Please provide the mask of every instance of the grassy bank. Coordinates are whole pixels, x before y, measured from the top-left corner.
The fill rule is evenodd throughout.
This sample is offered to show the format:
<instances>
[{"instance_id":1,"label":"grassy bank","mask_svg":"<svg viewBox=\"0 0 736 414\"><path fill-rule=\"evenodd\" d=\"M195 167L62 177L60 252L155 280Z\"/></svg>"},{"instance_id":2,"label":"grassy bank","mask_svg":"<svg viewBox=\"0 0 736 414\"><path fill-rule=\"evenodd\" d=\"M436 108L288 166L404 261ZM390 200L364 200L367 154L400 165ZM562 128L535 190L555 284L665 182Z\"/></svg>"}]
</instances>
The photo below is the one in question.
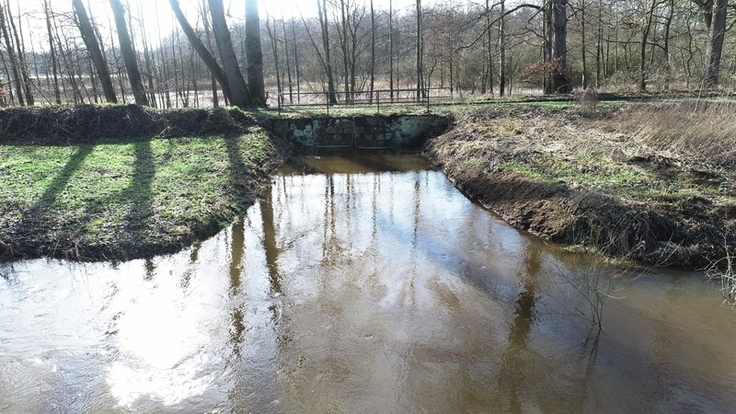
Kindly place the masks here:
<instances>
[{"instance_id":1,"label":"grassy bank","mask_svg":"<svg viewBox=\"0 0 736 414\"><path fill-rule=\"evenodd\" d=\"M162 126L170 131L178 128L177 138L163 138L159 135L141 135L141 130L162 127L143 122L130 124L131 131L115 138L66 137L67 145L48 145L61 138L52 134L34 136L8 135L0 146L0 258L4 260L41 257L69 258L76 260L120 260L176 251L198 240L211 236L226 226L251 203L258 192L268 181L268 172L278 155L267 133L259 127L235 121L225 113L212 115L206 112L200 116L200 126L227 132L195 137L183 136L193 120L181 117L189 126L173 122ZM113 107L113 111L120 111L122 107Z\"/></svg>"},{"instance_id":2,"label":"grassy bank","mask_svg":"<svg viewBox=\"0 0 736 414\"><path fill-rule=\"evenodd\" d=\"M557 242L589 247L611 255L659 264L703 267L733 253L736 210L736 108L730 104L692 103L629 105L592 112L573 107L499 105L445 109L458 120L448 133L428 141L424 152L460 189L502 215L510 224ZM268 173L279 159L279 152L253 116L234 109L159 111L129 105L43 108L0 110L0 260L42 257L68 258L78 260L120 260L175 251L216 233L241 214L268 181Z\"/></svg>"},{"instance_id":3,"label":"grassy bank","mask_svg":"<svg viewBox=\"0 0 736 414\"><path fill-rule=\"evenodd\" d=\"M736 216L735 166L736 108L726 105L688 103L635 105L591 113L576 109L554 110L537 108L479 110L461 117L452 131L429 142L424 153L464 191L500 214L515 226L561 243L587 246L615 256L658 264L704 267L734 250L732 233Z\"/></svg>"}]
</instances>

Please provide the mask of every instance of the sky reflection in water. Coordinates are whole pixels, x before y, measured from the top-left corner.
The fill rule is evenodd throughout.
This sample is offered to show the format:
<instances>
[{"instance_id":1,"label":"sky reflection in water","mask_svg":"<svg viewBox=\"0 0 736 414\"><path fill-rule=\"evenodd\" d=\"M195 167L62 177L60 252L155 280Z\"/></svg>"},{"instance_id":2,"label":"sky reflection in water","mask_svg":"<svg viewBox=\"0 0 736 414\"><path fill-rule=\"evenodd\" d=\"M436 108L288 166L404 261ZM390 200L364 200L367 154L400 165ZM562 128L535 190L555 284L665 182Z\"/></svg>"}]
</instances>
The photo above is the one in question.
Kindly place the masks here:
<instances>
[{"instance_id":1,"label":"sky reflection in water","mask_svg":"<svg viewBox=\"0 0 736 414\"><path fill-rule=\"evenodd\" d=\"M625 282L605 307L604 331L591 337L590 323L578 314L586 303L569 283L591 264L582 257L564 253L517 232L458 193L440 172L429 171L419 158L376 156L312 158L298 169L275 178L271 192L224 232L179 254L118 264L80 264L40 260L5 266L0 284L0 412L620 412L727 411L735 405L736 319L730 309L723 309L714 286L680 273L654 274Z\"/></svg>"}]
</instances>

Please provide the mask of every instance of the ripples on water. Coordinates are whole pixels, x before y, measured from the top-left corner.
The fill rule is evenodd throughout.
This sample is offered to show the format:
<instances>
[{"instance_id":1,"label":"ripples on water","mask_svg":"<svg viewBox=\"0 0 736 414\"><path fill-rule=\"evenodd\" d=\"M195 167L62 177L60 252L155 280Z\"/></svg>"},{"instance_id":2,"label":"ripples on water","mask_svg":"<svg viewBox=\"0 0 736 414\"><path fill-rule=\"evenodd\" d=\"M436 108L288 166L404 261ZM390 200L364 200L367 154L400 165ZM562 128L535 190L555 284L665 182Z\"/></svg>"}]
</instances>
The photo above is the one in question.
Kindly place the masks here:
<instances>
[{"instance_id":1,"label":"ripples on water","mask_svg":"<svg viewBox=\"0 0 736 414\"><path fill-rule=\"evenodd\" d=\"M591 271L592 260L566 253L517 231L462 196L439 172L430 171L418 157L393 156L311 158L306 164L275 177L271 193L222 233L179 254L117 264L86 264L41 260L4 265L0 282L0 411L11 413L44 412L252 412L266 413L371 412L730 412L736 405L736 319L731 308L721 306L716 285L685 273L606 268L598 287L615 275L613 297L605 300L603 330L592 329L586 301L575 289L582 273Z\"/></svg>"}]
</instances>

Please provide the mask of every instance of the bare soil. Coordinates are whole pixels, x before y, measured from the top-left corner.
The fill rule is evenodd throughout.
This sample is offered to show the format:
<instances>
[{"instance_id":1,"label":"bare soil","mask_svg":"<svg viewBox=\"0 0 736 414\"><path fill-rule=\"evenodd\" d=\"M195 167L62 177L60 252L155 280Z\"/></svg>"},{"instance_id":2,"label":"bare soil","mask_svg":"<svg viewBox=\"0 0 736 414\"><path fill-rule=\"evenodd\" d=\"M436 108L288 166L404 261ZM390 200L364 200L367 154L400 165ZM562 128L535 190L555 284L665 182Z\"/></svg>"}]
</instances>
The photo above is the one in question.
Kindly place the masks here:
<instances>
[{"instance_id":1,"label":"bare soil","mask_svg":"<svg viewBox=\"0 0 736 414\"><path fill-rule=\"evenodd\" d=\"M736 212L736 193L733 155L716 148L723 140L714 133L702 132L706 137L681 137L669 127L686 120L693 111L677 106L630 106L589 113L578 109L555 110L538 108L482 110L460 118L449 132L427 142L422 152L464 192L501 216L516 228L528 231L554 242L595 249L607 254L640 262L696 268L705 267L735 251L732 237ZM716 122L715 130L727 129L729 108L720 108L707 119L702 116L692 118L706 124ZM667 133L678 137L669 139Z\"/></svg>"}]
</instances>

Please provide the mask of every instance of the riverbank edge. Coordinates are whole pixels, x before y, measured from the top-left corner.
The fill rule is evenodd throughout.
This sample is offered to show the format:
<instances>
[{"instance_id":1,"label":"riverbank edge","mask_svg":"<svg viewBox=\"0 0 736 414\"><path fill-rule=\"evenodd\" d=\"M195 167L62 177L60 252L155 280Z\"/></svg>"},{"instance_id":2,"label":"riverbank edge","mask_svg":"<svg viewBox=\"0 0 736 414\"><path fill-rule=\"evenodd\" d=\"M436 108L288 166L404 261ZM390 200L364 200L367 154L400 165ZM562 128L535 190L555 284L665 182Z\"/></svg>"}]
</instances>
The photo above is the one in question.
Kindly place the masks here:
<instances>
[{"instance_id":1,"label":"riverbank edge","mask_svg":"<svg viewBox=\"0 0 736 414\"><path fill-rule=\"evenodd\" d=\"M466 118L458 120L445 134L426 140L421 154L462 192L499 216L516 229L525 231L574 251L585 251L640 264L698 270L712 269L717 271L726 258L734 254L733 235L735 224L732 205L718 205L713 200L694 197L686 202L694 203L691 212L672 211L657 201L602 191L588 187L574 188L563 182L551 182L528 172L541 167L528 159L540 155L539 149L520 149L508 143L531 131L532 139L549 140L550 134L546 130L535 136L534 128L513 128L508 139L501 146L496 143L484 146L498 131L490 133L486 121L470 120ZM530 110L500 110L489 116L504 121L511 118L541 119L549 115L562 116L555 128L570 129L570 120L581 117L579 111L573 107L570 111L551 111L537 108ZM544 152L545 164L550 165L571 160ZM462 141L470 142L475 148L464 153L456 147ZM590 116L599 119L609 118L609 113ZM639 163L639 155L623 163ZM503 164L513 163L514 168L505 168ZM480 114L475 118L487 118L489 114ZM482 153L482 161L477 158L477 153ZM492 155L489 146L496 151Z\"/></svg>"},{"instance_id":2,"label":"riverbank edge","mask_svg":"<svg viewBox=\"0 0 736 414\"><path fill-rule=\"evenodd\" d=\"M608 255L651 264L695 268L702 268L724 257L727 249L721 242L728 226L725 220L714 222L676 214L649 204L646 200L624 199L588 189L575 189L505 170L479 171L477 165L440 150L442 142L457 140L452 134L466 125L467 121L458 121L443 134L426 139L422 154L464 193L498 214L512 226L557 243L600 251ZM129 105L41 108L17 108L0 110L2 126L0 145L35 146L72 146L114 141L131 142L193 136L246 136L264 124L253 115L234 108L175 110L163 111ZM253 161L259 167L238 170L226 192L236 195L236 201L225 207L227 218L220 212L183 226L189 230L181 234L164 234L145 243L123 246L105 246L81 244L72 238L61 240L46 239L45 243L27 243L14 239L0 218L0 261L4 262L42 257L83 261L113 260L120 261L176 252L218 233L233 219L244 212L267 187L271 174L291 153L277 137L267 133L270 149ZM74 234L77 229L65 228L62 223L50 223L57 234ZM510 117L526 117L539 110L509 112ZM31 234L41 229L27 227L23 233ZM524 157L514 159L524 167ZM484 139L480 132L476 138Z\"/></svg>"},{"instance_id":3,"label":"riverbank edge","mask_svg":"<svg viewBox=\"0 0 736 414\"><path fill-rule=\"evenodd\" d=\"M124 261L178 252L218 233L249 208L269 187L272 172L290 155L287 146L258 125L256 118L251 114L232 108L173 110L158 110L130 105L88 106L79 107L15 108L0 110L1 133L0 145L35 149L43 147L79 148L113 144L140 145L155 141L176 145L177 140L189 140L196 136L206 141L211 139L213 149L218 141L227 141L229 157L235 157L239 163L226 170L217 170L207 173L225 176L226 185L216 190L222 195L219 205L204 210L206 214L195 218L183 213L172 219L176 226L162 227L160 217L149 216L147 223L127 223L122 233L101 235L107 240L101 242L82 237L86 228L99 220L99 216L86 214L84 222L67 222L51 207L42 205L18 212L23 218L20 224L12 223L9 215L0 216L0 263L43 258L79 261ZM176 190L191 197L202 196L191 189L196 186L184 180L176 184ZM66 173L62 170L56 173L57 177ZM201 179L194 175L191 180ZM111 237L123 234L121 238Z\"/></svg>"}]
</instances>

